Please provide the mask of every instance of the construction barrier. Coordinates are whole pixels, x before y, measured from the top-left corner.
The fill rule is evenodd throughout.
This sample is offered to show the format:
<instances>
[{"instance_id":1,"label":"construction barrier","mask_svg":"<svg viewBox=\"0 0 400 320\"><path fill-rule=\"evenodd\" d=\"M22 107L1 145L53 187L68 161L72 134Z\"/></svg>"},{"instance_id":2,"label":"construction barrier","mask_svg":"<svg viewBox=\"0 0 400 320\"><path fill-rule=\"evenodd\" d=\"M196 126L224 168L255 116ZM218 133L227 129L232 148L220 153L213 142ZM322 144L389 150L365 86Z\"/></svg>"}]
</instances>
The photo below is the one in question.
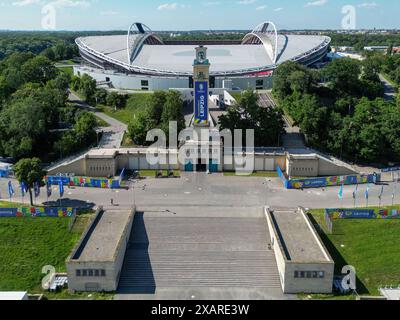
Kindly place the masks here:
<instances>
[{"instance_id":1,"label":"construction barrier","mask_svg":"<svg viewBox=\"0 0 400 320\"><path fill-rule=\"evenodd\" d=\"M0 208L0 218L26 217L48 217L59 218L72 217L76 216L77 212L77 208L68 208L46 207L21 207L17 208Z\"/></svg>"},{"instance_id":2,"label":"construction barrier","mask_svg":"<svg viewBox=\"0 0 400 320\"><path fill-rule=\"evenodd\" d=\"M46 183L50 183L52 185L59 185L61 180L64 186L77 187L95 188L116 189L120 188L120 179L116 180L112 179L100 178L80 177L48 176L45 179Z\"/></svg>"}]
</instances>

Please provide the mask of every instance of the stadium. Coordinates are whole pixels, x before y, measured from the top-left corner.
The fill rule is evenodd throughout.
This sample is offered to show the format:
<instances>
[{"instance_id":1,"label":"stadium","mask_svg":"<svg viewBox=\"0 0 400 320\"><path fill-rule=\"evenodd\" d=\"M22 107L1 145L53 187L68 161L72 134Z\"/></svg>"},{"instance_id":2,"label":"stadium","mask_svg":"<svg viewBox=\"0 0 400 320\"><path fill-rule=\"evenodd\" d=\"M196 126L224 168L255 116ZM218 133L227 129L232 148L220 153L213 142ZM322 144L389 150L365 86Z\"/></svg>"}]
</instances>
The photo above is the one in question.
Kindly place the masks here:
<instances>
[{"instance_id":1,"label":"stadium","mask_svg":"<svg viewBox=\"0 0 400 320\"><path fill-rule=\"evenodd\" d=\"M308 66L316 63L324 59L329 49L331 38L324 36L295 35L279 34L274 23L270 22L264 22L258 26L244 37L242 41L176 41L172 40L164 41L147 26L141 23L135 23L130 26L127 35L98 36L84 37L76 39L81 57L85 60L85 64L74 68L75 74L80 75L84 73L88 74L98 81L119 89L152 90L175 88L187 89L193 87L193 63L196 46L201 45L208 46L208 58L211 64L210 77L210 88L267 89L271 87L273 72L279 64L288 61L295 61Z\"/></svg>"}]
</instances>

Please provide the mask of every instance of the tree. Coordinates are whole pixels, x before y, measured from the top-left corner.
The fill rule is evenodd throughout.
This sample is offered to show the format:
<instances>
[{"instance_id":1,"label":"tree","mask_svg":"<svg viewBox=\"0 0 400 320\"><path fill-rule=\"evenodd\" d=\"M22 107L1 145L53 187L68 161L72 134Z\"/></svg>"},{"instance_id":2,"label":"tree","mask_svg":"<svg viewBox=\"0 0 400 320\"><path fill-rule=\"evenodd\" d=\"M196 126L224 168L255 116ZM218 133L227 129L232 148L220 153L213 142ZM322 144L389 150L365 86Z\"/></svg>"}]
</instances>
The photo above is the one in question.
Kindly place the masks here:
<instances>
[{"instance_id":1,"label":"tree","mask_svg":"<svg viewBox=\"0 0 400 320\"><path fill-rule=\"evenodd\" d=\"M32 189L35 183L41 183L43 178L47 173L42 168L41 160L37 158L31 158L33 159L25 158L27 159L22 159L16 163L13 167L14 172L17 179L20 183L24 182L29 191L30 199L30 203L33 207L33 200Z\"/></svg>"},{"instance_id":2,"label":"tree","mask_svg":"<svg viewBox=\"0 0 400 320\"><path fill-rule=\"evenodd\" d=\"M25 82L32 82L37 83L44 84L48 81L55 78L57 74L57 71L54 65L50 60L43 56L36 56L23 64L21 69L25 79Z\"/></svg>"},{"instance_id":3,"label":"tree","mask_svg":"<svg viewBox=\"0 0 400 320\"><path fill-rule=\"evenodd\" d=\"M85 99L85 101L89 103L93 103L94 102L94 98L96 91L96 82L93 78L86 74L85 74L80 78L79 85L79 92L84 95Z\"/></svg>"},{"instance_id":4,"label":"tree","mask_svg":"<svg viewBox=\"0 0 400 320\"><path fill-rule=\"evenodd\" d=\"M100 88L101 89L97 89L95 95L95 99L97 104L106 104L107 102L106 98L107 100L108 93L106 89Z\"/></svg>"},{"instance_id":5,"label":"tree","mask_svg":"<svg viewBox=\"0 0 400 320\"><path fill-rule=\"evenodd\" d=\"M107 105L112 107L116 110L125 107L126 99L126 97L117 93L118 92L112 92L107 95L106 100Z\"/></svg>"},{"instance_id":6,"label":"tree","mask_svg":"<svg viewBox=\"0 0 400 320\"><path fill-rule=\"evenodd\" d=\"M296 90L303 93L307 93L311 91L311 89L313 82L313 77L311 71L305 67L295 62L289 61L278 66L274 73L273 88L273 93L281 100L290 95Z\"/></svg>"},{"instance_id":7,"label":"tree","mask_svg":"<svg viewBox=\"0 0 400 320\"><path fill-rule=\"evenodd\" d=\"M128 132L130 137L134 143L134 144L142 146L148 145L147 140L146 142L147 132L152 129L155 129L156 123L151 119L146 111L141 111L136 114L134 119L131 122L128 127Z\"/></svg>"},{"instance_id":8,"label":"tree","mask_svg":"<svg viewBox=\"0 0 400 320\"><path fill-rule=\"evenodd\" d=\"M81 113L74 127L74 130L78 141L80 146L93 144L92 143L96 140L97 132L96 134L97 121L96 117L91 113L87 112L82 112L84 113Z\"/></svg>"},{"instance_id":9,"label":"tree","mask_svg":"<svg viewBox=\"0 0 400 320\"><path fill-rule=\"evenodd\" d=\"M252 91L245 91L236 105L228 110L227 114L222 115L219 119L219 122L222 130L229 129L233 133L235 129L240 129L244 130L249 129L254 129L255 145L264 147L277 145L279 141L280 135L284 133L283 126L282 114L280 111L270 108L261 108L258 104L258 95Z\"/></svg>"},{"instance_id":10,"label":"tree","mask_svg":"<svg viewBox=\"0 0 400 320\"><path fill-rule=\"evenodd\" d=\"M361 82L360 84L361 68L360 64L358 61L348 58L344 58L342 59L337 59L327 65L324 70L323 73L330 82L331 88L339 95L360 96Z\"/></svg>"},{"instance_id":11,"label":"tree","mask_svg":"<svg viewBox=\"0 0 400 320\"><path fill-rule=\"evenodd\" d=\"M28 97L23 99L17 100L4 108L0 114L0 141L4 154L18 159L32 156L35 151L36 154L46 150L48 139L48 129L46 125L46 115L40 103L32 97Z\"/></svg>"},{"instance_id":12,"label":"tree","mask_svg":"<svg viewBox=\"0 0 400 320\"><path fill-rule=\"evenodd\" d=\"M160 128L165 132L168 138L169 132L169 124L172 120L177 122L177 128L178 132L182 131L186 126L184 117L182 113L183 102L181 96L181 94L177 91L169 90L166 95L166 99L163 111L161 117Z\"/></svg>"},{"instance_id":13,"label":"tree","mask_svg":"<svg viewBox=\"0 0 400 320\"><path fill-rule=\"evenodd\" d=\"M151 97L148 108L149 116L150 118L154 120L157 124L160 123L165 104L166 103L167 95L165 91L155 91Z\"/></svg>"}]
</instances>

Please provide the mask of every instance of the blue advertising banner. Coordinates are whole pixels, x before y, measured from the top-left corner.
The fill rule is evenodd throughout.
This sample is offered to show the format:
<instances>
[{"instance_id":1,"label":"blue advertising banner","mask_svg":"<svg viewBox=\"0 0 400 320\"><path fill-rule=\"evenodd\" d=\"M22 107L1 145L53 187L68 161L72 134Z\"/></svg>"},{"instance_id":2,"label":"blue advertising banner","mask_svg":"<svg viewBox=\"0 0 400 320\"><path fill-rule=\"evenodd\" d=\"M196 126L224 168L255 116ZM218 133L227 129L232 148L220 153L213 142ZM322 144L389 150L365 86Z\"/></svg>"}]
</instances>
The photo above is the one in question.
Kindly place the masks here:
<instances>
[{"instance_id":1,"label":"blue advertising banner","mask_svg":"<svg viewBox=\"0 0 400 320\"><path fill-rule=\"evenodd\" d=\"M77 208L69 208L47 207L20 207L18 208L0 208L0 218L28 217L33 217L31 218L39 217L37 218L44 217L50 217L59 218L72 217L77 214Z\"/></svg>"},{"instance_id":2,"label":"blue advertising banner","mask_svg":"<svg viewBox=\"0 0 400 320\"><path fill-rule=\"evenodd\" d=\"M382 173L386 173L400 171L400 166L396 166L398 167L394 167L386 168L381 170Z\"/></svg>"},{"instance_id":3,"label":"blue advertising banner","mask_svg":"<svg viewBox=\"0 0 400 320\"><path fill-rule=\"evenodd\" d=\"M325 211L329 216L332 220L343 219L400 219L400 214L399 210L386 210L382 209L378 210L370 209L326 209Z\"/></svg>"},{"instance_id":4,"label":"blue advertising banner","mask_svg":"<svg viewBox=\"0 0 400 320\"><path fill-rule=\"evenodd\" d=\"M208 123L208 82L206 81L203 81L199 82L195 82L195 116L194 120L195 124L200 125L207 125Z\"/></svg>"},{"instance_id":5,"label":"blue advertising banner","mask_svg":"<svg viewBox=\"0 0 400 320\"><path fill-rule=\"evenodd\" d=\"M365 174L363 175L336 176L315 178L297 179L288 180L286 188L291 189L316 188L335 186L350 185L373 183L376 183L380 181L381 177L380 174Z\"/></svg>"}]
</instances>

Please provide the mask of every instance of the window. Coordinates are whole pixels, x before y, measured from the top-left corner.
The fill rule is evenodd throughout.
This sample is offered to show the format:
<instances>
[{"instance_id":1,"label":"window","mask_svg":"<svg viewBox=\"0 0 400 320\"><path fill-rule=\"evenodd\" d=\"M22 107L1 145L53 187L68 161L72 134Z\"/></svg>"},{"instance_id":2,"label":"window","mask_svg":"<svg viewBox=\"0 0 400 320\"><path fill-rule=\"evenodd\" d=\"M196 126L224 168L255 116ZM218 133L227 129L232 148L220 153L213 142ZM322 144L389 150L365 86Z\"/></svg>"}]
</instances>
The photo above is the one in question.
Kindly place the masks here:
<instances>
[{"instance_id":1,"label":"window","mask_svg":"<svg viewBox=\"0 0 400 320\"><path fill-rule=\"evenodd\" d=\"M323 271L294 271L294 278L298 278L305 279L303 278L311 279L315 279L319 278L321 279L325 277L325 272Z\"/></svg>"},{"instance_id":2,"label":"window","mask_svg":"<svg viewBox=\"0 0 400 320\"><path fill-rule=\"evenodd\" d=\"M101 276L104 277L106 276L106 272L103 268L101 271Z\"/></svg>"},{"instance_id":3,"label":"window","mask_svg":"<svg viewBox=\"0 0 400 320\"><path fill-rule=\"evenodd\" d=\"M108 77L106 77L106 82L110 82L110 78Z\"/></svg>"},{"instance_id":4,"label":"window","mask_svg":"<svg viewBox=\"0 0 400 320\"><path fill-rule=\"evenodd\" d=\"M99 277L100 276L100 272L97 268L94 273L95 277Z\"/></svg>"},{"instance_id":5,"label":"window","mask_svg":"<svg viewBox=\"0 0 400 320\"><path fill-rule=\"evenodd\" d=\"M141 84L142 87L149 86L149 81L147 80L143 80L142 79Z\"/></svg>"},{"instance_id":6,"label":"window","mask_svg":"<svg viewBox=\"0 0 400 320\"><path fill-rule=\"evenodd\" d=\"M81 270L77 269L76 272L76 276L79 277L81 276Z\"/></svg>"},{"instance_id":7,"label":"window","mask_svg":"<svg viewBox=\"0 0 400 320\"><path fill-rule=\"evenodd\" d=\"M87 270L85 269L83 270L82 271L82 276L85 277L87 276Z\"/></svg>"},{"instance_id":8,"label":"window","mask_svg":"<svg viewBox=\"0 0 400 320\"><path fill-rule=\"evenodd\" d=\"M93 277L94 275L94 271L91 269L88 270L88 275L89 277Z\"/></svg>"},{"instance_id":9,"label":"window","mask_svg":"<svg viewBox=\"0 0 400 320\"><path fill-rule=\"evenodd\" d=\"M256 86L261 86L261 88L264 84L264 80L256 80Z\"/></svg>"}]
</instances>

